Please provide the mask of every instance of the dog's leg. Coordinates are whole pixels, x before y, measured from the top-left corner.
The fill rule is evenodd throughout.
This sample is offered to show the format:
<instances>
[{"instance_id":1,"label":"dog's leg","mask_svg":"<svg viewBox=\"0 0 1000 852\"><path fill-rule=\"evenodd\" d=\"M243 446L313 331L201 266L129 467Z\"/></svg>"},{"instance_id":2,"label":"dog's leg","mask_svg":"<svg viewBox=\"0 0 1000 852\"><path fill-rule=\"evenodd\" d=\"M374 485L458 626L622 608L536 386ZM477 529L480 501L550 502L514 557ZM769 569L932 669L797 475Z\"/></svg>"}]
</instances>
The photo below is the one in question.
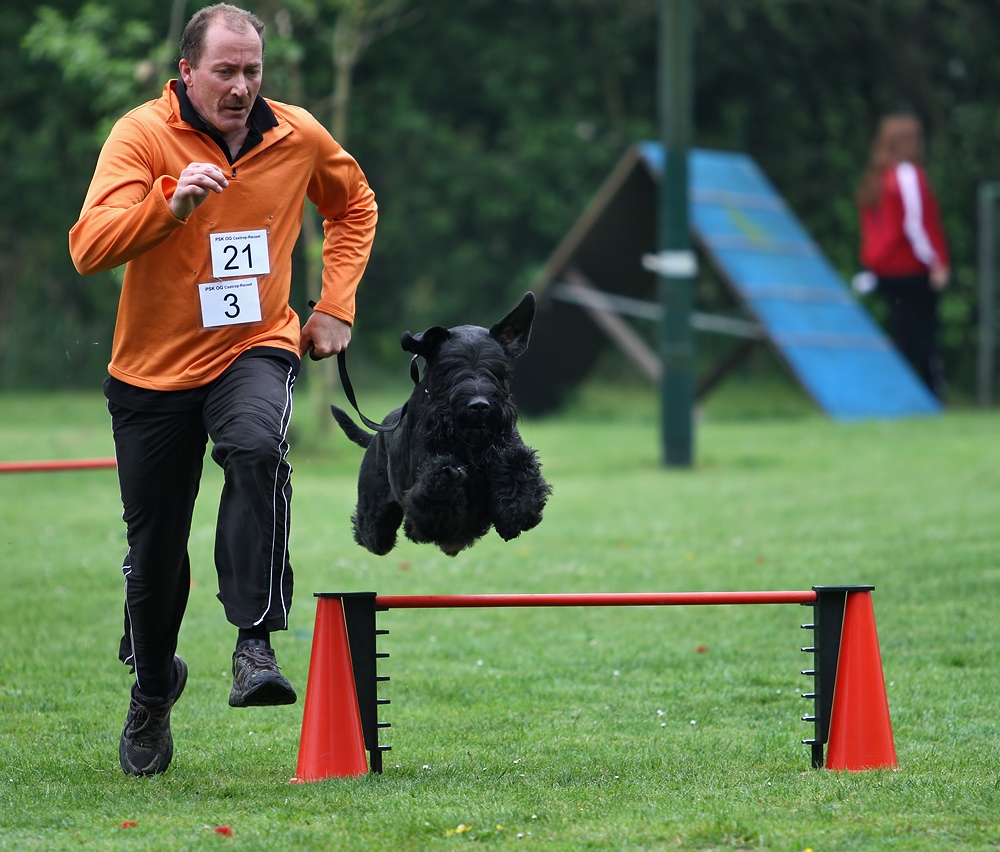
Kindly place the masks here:
<instances>
[{"instance_id":1,"label":"dog's leg","mask_svg":"<svg viewBox=\"0 0 1000 852\"><path fill-rule=\"evenodd\" d=\"M383 555L391 551L396 543L397 531L403 519L403 508L393 497L386 466L378 457L380 448L377 440L365 453L360 466L358 484L358 502L352 519L356 542L376 555Z\"/></svg>"},{"instance_id":2,"label":"dog's leg","mask_svg":"<svg viewBox=\"0 0 1000 852\"><path fill-rule=\"evenodd\" d=\"M435 543L446 553L453 556L484 534L486 530L470 538L467 530L468 522L468 509L466 493L467 469L459 460L449 455L437 455L426 459L420 466L414 485L406 494L404 530L408 538L417 543Z\"/></svg>"},{"instance_id":3,"label":"dog's leg","mask_svg":"<svg viewBox=\"0 0 1000 852\"><path fill-rule=\"evenodd\" d=\"M507 542L522 533L540 524L543 509L551 492L551 488L542 476L539 463L534 451L519 441L501 448L489 465L493 523L498 534Z\"/></svg>"}]
</instances>

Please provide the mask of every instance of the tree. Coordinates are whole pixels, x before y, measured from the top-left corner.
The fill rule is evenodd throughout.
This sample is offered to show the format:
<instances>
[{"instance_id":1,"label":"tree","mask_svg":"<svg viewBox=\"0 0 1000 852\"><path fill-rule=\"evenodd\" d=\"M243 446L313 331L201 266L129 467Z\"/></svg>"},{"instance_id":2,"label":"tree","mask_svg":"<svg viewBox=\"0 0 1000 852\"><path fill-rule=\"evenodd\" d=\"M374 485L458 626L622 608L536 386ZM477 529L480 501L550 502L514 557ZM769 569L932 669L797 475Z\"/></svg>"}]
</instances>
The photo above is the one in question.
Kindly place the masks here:
<instances>
[{"instance_id":1,"label":"tree","mask_svg":"<svg viewBox=\"0 0 1000 852\"><path fill-rule=\"evenodd\" d=\"M8 172L0 187L0 382L5 386L75 385L99 380L107 360L118 288L112 275L100 276L82 286L69 260L65 237L80 206L94 163L100 122L105 110L134 94L136 84L134 57L144 56L151 45L151 31L139 18L110 14L100 5L83 6L66 0L36 9L28 4L6 4L0 12L0 66L4 80L0 118L0 147ZM58 67L45 57L61 49L66 62ZM113 40L120 40L124 57L107 51ZM132 9L145 12L144 3L136 1ZM29 36L34 23L41 29ZM85 68L98 69L88 77Z\"/></svg>"},{"instance_id":2,"label":"tree","mask_svg":"<svg viewBox=\"0 0 1000 852\"><path fill-rule=\"evenodd\" d=\"M261 0L247 4L268 22L266 94L304 104L330 126L362 164L377 195L381 215L372 261L358 296L355 361L397 363L402 328L489 320L515 302L629 143L654 136L655 3L651 0L440 0L407 8L374 0ZM1000 22L1000 5L984 0L696 0L695 144L746 152L753 155L845 277L856 270L857 225L852 196L878 116L901 106L917 111L929 130L929 170L939 194L954 258L955 282L943 302L949 374L960 385L971 381L974 316L976 183L999 177L1000 61L991 40ZM0 188L0 382L95 382L103 371L116 292L112 276L82 282L67 262L64 238L82 199L107 122L143 98L155 96L177 57L161 61L178 0L169 8L149 0L52 0L48 5L65 23L25 4L0 9L0 67L4 76L0 147L15 173ZM47 36L28 54L17 42L36 23ZM315 288L319 274L296 274L294 298L304 305L306 280ZM379 20L359 12L390 11Z\"/></svg>"}]
</instances>

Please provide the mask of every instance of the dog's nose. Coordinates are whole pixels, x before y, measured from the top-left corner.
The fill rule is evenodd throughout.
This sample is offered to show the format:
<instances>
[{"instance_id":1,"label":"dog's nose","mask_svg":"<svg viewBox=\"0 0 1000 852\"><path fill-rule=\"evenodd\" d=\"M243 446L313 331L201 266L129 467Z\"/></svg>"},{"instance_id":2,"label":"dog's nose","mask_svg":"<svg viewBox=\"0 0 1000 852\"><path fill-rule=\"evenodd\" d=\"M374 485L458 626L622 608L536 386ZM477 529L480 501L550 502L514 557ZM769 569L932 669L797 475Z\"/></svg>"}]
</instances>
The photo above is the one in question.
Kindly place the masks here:
<instances>
[{"instance_id":1,"label":"dog's nose","mask_svg":"<svg viewBox=\"0 0 1000 852\"><path fill-rule=\"evenodd\" d=\"M490 408L490 401L484 397L480 396L472 399L468 404L468 408L471 413L478 414L485 414Z\"/></svg>"}]
</instances>

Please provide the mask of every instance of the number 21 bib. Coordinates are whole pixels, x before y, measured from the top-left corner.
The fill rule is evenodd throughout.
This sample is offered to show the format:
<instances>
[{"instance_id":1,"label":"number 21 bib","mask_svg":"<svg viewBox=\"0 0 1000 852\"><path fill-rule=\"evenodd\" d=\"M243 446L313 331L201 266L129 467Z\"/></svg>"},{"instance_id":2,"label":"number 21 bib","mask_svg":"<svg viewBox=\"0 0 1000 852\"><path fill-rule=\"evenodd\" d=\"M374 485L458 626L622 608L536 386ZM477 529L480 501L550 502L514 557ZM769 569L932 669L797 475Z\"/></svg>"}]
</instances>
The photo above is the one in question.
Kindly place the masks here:
<instances>
[{"instance_id":1,"label":"number 21 bib","mask_svg":"<svg viewBox=\"0 0 1000 852\"><path fill-rule=\"evenodd\" d=\"M262 320L258 277L270 273L267 230L217 233L209 233L213 277L218 280L198 286L203 327L213 328L257 322Z\"/></svg>"}]
</instances>

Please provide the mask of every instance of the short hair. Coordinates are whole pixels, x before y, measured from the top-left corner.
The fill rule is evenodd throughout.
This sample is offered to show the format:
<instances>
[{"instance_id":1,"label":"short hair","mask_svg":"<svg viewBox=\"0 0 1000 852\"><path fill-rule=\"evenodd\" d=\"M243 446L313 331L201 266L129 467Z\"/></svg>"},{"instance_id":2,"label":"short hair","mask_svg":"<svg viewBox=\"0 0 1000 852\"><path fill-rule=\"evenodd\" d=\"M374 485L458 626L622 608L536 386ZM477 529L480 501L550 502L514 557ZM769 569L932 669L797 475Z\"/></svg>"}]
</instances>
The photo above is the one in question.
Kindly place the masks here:
<instances>
[{"instance_id":1,"label":"short hair","mask_svg":"<svg viewBox=\"0 0 1000 852\"><path fill-rule=\"evenodd\" d=\"M194 14L188 22L183 32L180 45L180 55L190 63L192 67L197 67L203 52L207 30L212 23L219 19L229 30L240 32L247 28L252 28L261 39L262 52L264 45L264 33L265 25L262 20L252 13L236 6L226 3L218 3L203 8Z\"/></svg>"}]
</instances>

